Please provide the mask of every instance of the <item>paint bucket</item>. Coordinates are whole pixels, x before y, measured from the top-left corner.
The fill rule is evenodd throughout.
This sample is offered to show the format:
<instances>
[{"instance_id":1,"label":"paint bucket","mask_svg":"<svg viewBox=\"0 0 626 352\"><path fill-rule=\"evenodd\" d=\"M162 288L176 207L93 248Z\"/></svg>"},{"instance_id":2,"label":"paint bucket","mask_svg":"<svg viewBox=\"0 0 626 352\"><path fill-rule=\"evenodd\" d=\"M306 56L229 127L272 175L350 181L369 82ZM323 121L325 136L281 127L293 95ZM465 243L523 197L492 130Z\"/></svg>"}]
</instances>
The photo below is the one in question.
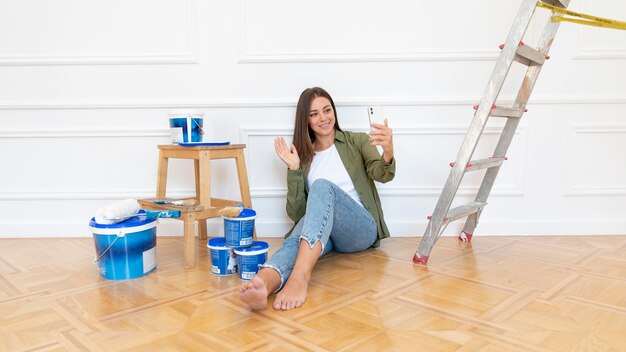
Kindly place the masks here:
<instances>
[{"instance_id":1,"label":"paint bucket","mask_svg":"<svg viewBox=\"0 0 626 352\"><path fill-rule=\"evenodd\" d=\"M225 240L227 245L233 247L246 247L252 245L253 240L254 228L256 214L255 210L244 208L237 218L233 218L223 217Z\"/></svg>"},{"instance_id":2,"label":"paint bucket","mask_svg":"<svg viewBox=\"0 0 626 352\"><path fill-rule=\"evenodd\" d=\"M89 224L93 236L96 252L96 259L93 261L98 263L101 277L112 280L121 280L137 278L147 274L156 268L156 233L157 219L148 219L144 211L140 211L139 215L119 223L107 225L97 223L93 217Z\"/></svg>"},{"instance_id":3,"label":"paint bucket","mask_svg":"<svg viewBox=\"0 0 626 352\"><path fill-rule=\"evenodd\" d=\"M203 114L190 114L184 113L182 114L169 114L169 120L172 142L174 144L181 143L202 142L204 133L203 128Z\"/></svg>"},{"instance_id":4,"label":"paint bucket","mask_svg":"<svg viewBox=\"0 0 626 352\"><path fill-rule=\"evenodd\" d=\"M224 238L220 237L221 238L213 238L208 241L207 246L210 250L211 264L211 269L212 273L220 276L231 275L237 272L237 260L233 248L226 245Z\"/></svg>"},{"instance_id":5,"label":"paint bucket","mask_svg":"<svg viewBox=\"0 0 626 352\"><path fill-rule=\"evenodd\" d=\"M245 280L250 280L255 275L256 275L259 269L259 264L263 264L267 259L267 254L269 249L269 245L267 242L259 241L254 241L250 247L240 247L233 249L237 257L237 263L240 279Z\"/></svg>"}]
</instances>

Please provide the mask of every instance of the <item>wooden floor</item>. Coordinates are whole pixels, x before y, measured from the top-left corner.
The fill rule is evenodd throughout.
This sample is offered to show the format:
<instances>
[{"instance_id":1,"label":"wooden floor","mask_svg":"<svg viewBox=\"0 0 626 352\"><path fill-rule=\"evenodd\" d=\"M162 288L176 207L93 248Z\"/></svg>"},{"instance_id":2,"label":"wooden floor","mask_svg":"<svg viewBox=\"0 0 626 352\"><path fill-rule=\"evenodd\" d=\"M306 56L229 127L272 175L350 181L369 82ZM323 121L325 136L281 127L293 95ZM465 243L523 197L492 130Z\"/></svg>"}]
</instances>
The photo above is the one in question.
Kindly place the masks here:
<instances>
[{"instance_id":1,"label":"wooden floor","mask_svg":"<svg viewBox=\"0 0 626 352\"><path fill-rule=\"evenodd\" d=\"M211 274L206 244L198 243L200 252L195 270L183 270L182 242L180 238L158 238L157 270L142 278L124 281L110 281L99 277L97 265L93 264L94 244L91 238L39 239L0 239L0 351L335 351L626 351L626 236L512 237L476 237L469 245L450 237L442 237L433 251L428 267L410 262L420 238L394 238L383 240L382 247L355 254L331 254L321 259L314 273L308 299L302 308L287 312L268 310L258 313L247 311L238 301L239 280L236 276L218 277ZM272 253L282 240L269 239Z\"/></svg>"}]
</instances>

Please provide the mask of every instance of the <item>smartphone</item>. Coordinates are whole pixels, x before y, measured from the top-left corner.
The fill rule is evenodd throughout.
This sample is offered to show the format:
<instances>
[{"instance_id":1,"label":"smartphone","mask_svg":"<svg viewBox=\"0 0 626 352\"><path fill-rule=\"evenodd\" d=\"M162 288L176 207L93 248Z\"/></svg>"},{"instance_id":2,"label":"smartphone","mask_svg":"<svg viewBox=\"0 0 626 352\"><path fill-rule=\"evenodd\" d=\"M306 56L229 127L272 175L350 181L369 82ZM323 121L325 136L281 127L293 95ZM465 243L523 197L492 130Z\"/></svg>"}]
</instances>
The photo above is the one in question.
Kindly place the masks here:
<instances>
[{"instance_id":1,"label":"smartphone","mask_svg":"<svg viewBox=\"0 0 626 352\"><path fill-rule=\"evenodd\" d=\"M384 125L384 121L385 117L383 114L382 108L379 106L369 106L367 107L368 111L368 117L371 131L372 130L376 129L370 126L374 123Z\"/></svg>"}]
</instances>

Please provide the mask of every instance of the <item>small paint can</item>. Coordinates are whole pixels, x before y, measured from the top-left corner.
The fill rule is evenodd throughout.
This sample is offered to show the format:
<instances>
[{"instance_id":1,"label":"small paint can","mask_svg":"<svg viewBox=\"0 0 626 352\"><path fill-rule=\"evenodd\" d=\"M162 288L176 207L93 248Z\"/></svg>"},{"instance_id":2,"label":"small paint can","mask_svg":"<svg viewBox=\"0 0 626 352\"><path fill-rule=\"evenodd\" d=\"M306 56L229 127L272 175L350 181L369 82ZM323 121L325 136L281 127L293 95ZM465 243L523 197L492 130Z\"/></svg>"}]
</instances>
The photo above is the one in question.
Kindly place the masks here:
<instances>
[{"instance_id":1,"label":"small paint can","mask_svg":"<svg viewBox=\"0 0 626 352\"><path fill-rule=\"evenodd\" d=\"M245 280L250 280L258 272L260 264L264 264L266 262L269 249L269 245L267 242L259 241L254 241L250 247L240 247L233 249L237 257L237 263L240 279Z\"/></svg>"},{"instance_id":2,"label":"small paint can","mask_svg":"<svg viewBox=\"0 0 626 352\"><path fill-rule=\"evenodd\" d=\"M211 270L214 275L224 276L233 275L237 270L237 261L234 249L226 245L224 238L220 237L218 238L213 238L208 241L207 246L210 250L211 264Z\"/></svg>"}]
</instances>

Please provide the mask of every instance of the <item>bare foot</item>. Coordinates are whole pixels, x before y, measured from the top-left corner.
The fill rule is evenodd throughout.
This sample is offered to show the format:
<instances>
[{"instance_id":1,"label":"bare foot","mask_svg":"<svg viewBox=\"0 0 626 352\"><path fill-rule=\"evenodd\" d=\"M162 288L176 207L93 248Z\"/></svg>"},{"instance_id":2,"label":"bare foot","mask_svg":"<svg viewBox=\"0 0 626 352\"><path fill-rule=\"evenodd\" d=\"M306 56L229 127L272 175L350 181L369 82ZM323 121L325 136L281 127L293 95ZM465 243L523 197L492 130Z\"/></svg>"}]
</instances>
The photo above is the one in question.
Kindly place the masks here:
<instances>
[{"instance_id":1,"label":"bare foot","mask_svg":"<svg viewBox=\"0 0 626 352\"><path fill-rule=\"evenodd\" d=\"M241 301L245 303L252 310L263 310L267 308L268 303L267 299L268 295L268 291L266 285L262 279L255 275L250 281L243 283L240 287L240 297Z\"/></svg>"},{"instance_id":2,"label":"bare foot","mask_svg":"<svg viewBox=\"0 0 626 352\"><path fill-rule=\"evenodd\" d=\"M304 276L291 274L284 287L277 295L273 305L273 308L277 310L290 310L302 306L306 298L308 286L308 281Z\"/></svg>"}]
</instances>

